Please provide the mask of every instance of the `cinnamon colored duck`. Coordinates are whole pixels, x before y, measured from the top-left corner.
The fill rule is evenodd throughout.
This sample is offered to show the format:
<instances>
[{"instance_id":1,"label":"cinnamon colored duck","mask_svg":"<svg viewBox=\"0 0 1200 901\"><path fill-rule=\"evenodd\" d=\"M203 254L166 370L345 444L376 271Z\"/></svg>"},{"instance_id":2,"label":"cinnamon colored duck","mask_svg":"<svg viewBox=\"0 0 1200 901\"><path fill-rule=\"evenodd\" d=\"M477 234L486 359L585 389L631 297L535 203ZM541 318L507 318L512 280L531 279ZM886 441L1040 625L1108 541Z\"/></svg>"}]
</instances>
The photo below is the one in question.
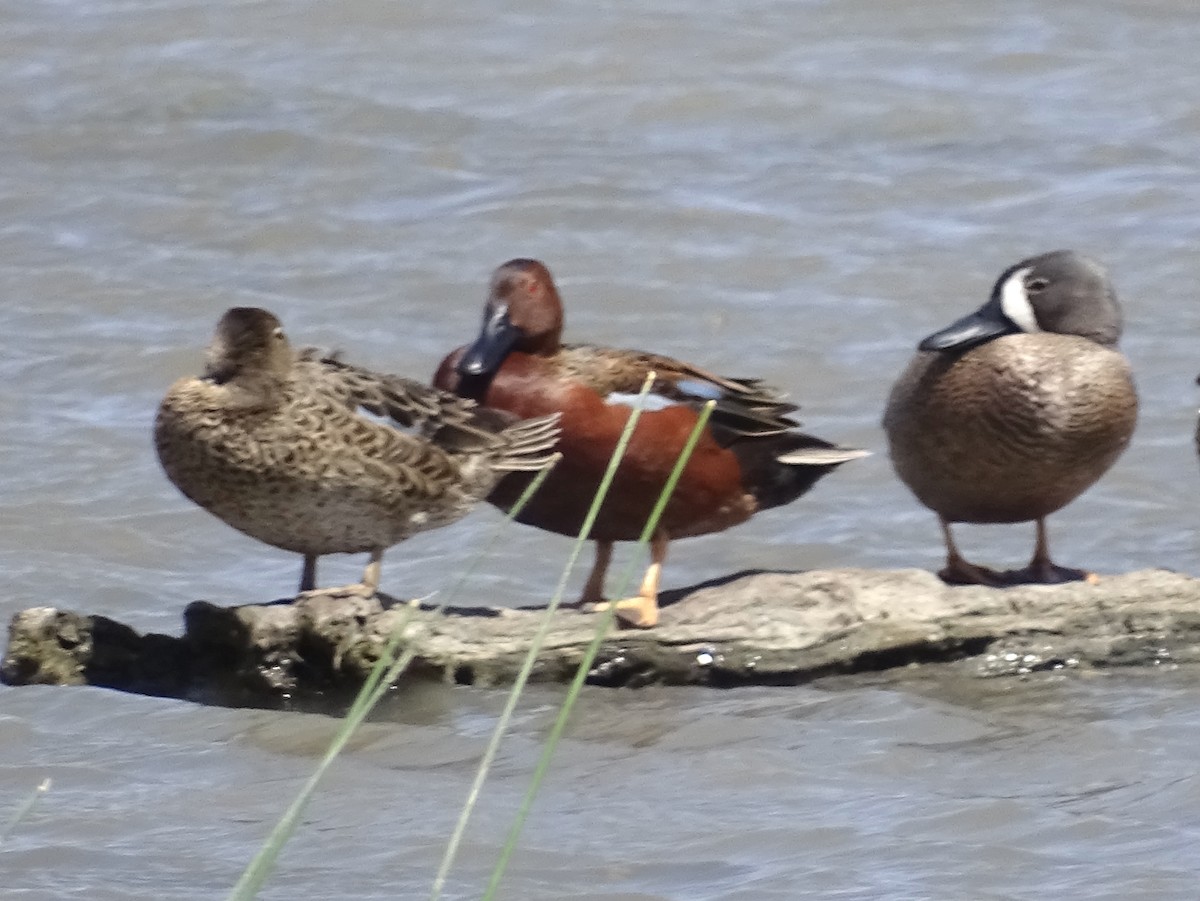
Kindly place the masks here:
<instances>
[{"instance_id":1,"label":"cinnamon colored duck","mask_svg":"<svg viewBox=\"0 0 1200 901\"><path fill-rule=\"evenodd\" d=\"M490 491L504 472L536 470L548 463L556 435L555 416L518 423L512 416L478 409L475 404L409 379L382 375L332 359L293 350L276 316L258 308L234 308L224 313L210 346L204 375L177 380L160 404L155 426L155 447L168 478L191 500L240 531L270 545L305 555L300 591L314 589L317 557L332 553L369 553L361 589L372 595L378 586L382 551L414 533L454 522ZM359 408L421 431L411 435L383 421L358 414Z\"/></svg>"},{"instance_id":2,"label":"cinnamon colored duck","mask_svg":"<svg viewBox=\"0 0 1200 901\"><path fill-rule=\"evenodd\" d=\"M940 574L946 582L1000 585L1027 582L1051 583L1092 577L1083 571L1056 566L1050 556L1044 518L1066 505L1102 476L1126 448L1134 431L1138 403L1129 365L1116 346L1122 330L1121 309L1105 269L1095 261L1072 251L1058 251L1022 260L1001 274L986 305L926 339L892 390L883 421L895 470L919 500L938 515L947 551L947 564ZM951 523L1014 523L1036 521L1035 551L1028 568L1004 574L968 563L957 550L951 532Z\"/></svg>"},{"instance_id":3,"label":"cinnamon colored duck","mask_svg":"<svg viewBox=\"0 0 1200 901\"><path fill-rule=\"evenodd\" d=\"M458 348L443 360L433 380L437 386L524 418L560 413L560 462L518 517L521 522L569 536L577 535L648 372L656 373L652 391L589 537L596 541L596 557L580 602L600 603L614 541L637 540L706 402L716 400L715 410L665 510L650 544L652 559L637 596L616 602L616 614L629 625L649 628L658 622L657 598L662 567L670 540L718 532L747 520L756 512L792 502L841 463L866 455L793 430L797 424L787 416L797 408L758 380L725 378L688 363L655 354L580 344L562 345L563 307L551 274L539 260L516 259L503 264L493 274L481 332L473 345ZM503 509L509 509L529 479L505 478L488 499Z\"/></svg>"}]
</instances>

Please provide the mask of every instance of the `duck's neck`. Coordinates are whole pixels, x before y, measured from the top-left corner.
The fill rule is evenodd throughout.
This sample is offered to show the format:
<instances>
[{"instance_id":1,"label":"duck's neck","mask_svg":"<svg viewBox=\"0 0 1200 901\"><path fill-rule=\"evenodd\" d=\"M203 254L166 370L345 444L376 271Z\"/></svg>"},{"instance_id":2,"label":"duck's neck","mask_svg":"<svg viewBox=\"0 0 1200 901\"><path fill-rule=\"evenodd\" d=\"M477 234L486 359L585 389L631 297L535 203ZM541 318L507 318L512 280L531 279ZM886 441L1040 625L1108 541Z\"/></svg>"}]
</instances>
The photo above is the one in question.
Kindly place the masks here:
<instances>
[{"instance_id":1,"label":"duck's neck","mask_svg":"<svg viewBox=\"0 0 1200 901\"><path fill-rule=\"evenodd\" d=\"M270 373L261 373L251 376L242 375L219 386L224 396L222 405L227 409L249 412L276 408L284 402L288 394L289 380Z\"/></svg>"}]
</instances>

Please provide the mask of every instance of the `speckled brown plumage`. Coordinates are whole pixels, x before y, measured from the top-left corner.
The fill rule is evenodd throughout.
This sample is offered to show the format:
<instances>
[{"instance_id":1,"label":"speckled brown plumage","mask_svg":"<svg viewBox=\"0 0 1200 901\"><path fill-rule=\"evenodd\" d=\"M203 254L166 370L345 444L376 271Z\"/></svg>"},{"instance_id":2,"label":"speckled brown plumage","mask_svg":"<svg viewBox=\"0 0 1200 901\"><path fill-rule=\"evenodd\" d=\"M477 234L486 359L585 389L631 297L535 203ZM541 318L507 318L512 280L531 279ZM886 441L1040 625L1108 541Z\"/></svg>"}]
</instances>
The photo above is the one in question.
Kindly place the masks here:
<instances>
[{"instance_id":1,"label":"speckled brown plumage","mask_svg":"<svg viewBox=\"0 0 1200 901\"><path fill-rule=\"evenodd\" d=\"M519 423L419 383L292 351L275 317L262 309L237 308L224 315L211 346L205 377L181 379L172 386L160 405L155 427L155 444L166 475L186 496L233 527L268 544L306 556L304 588L310 588L317 555L368 552L373 558L363 582L373 590L382 551L416 532L454 522L490 491L503 472L541 468L557 436L553 417ZM421 427L422 434L408 434L386 423L358 415L358 406L402 424Z\"/></svg>"},{"instance_id":2,"label":"speckled brown plumage","mask_svg":"<svg viewBox=\"0 0 1200 901\"><path fill-rule=\"evenodd\" d=\"M956 357L924 352L913 359L892 390L885 421L896 471L920 501L953 523L1017 523L1047 516L1069 503L1107 471L1127 445L1136 420L1137 404L1129 368L1122 354L1076 336L1043 333L1002 336Z\"/></svg>"},{"instance_id":3,"label":"speckled brown plumage","mask_svg":"<svg viewBox=\"0 0 1200 901\"><path fill-rule=\"evenodd\" d=\"M1137 416L1137 399L1129 366L1115 346L1120 333L1120 311L1106 274L1099 264L1071 252L1060 251L1023 261L1003 273L985 307L922 342L923 350L909 364L892 389L883 421L895 471L921 502L940 516L947 547L946 580L998 584L1019 580L1053 581L1085 575L1051 564L1043 519L1077 497L1109 469L1130 442ZM1033 520L1038 524L1038 544L1030 566L1008 577L965 563L954 546L949 523L1015 523Z\"/></svg>"}]
</instances>

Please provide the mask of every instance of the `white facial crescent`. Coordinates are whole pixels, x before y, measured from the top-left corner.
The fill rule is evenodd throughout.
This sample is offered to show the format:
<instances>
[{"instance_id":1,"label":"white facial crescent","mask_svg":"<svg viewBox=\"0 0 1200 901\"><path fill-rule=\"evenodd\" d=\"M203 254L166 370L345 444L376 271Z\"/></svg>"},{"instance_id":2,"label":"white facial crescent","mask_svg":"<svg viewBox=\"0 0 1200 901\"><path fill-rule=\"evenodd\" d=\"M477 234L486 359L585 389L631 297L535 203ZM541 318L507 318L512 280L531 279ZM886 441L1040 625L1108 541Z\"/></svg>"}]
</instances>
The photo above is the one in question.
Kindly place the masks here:
<instances>
[{"instance_id":1,"label":"white facial crescent","mask_svg":"<svg viewBox=\"0 0 1200 901\"><path fill-rule=\"evenodd\" d=\"M1007 278L1001 287L1001 307L1004 314L1008 318L1024 332L1031 333L1041 332L1024 283L1025 278L1033 267L1025 267L1015 272Z\"/></svg>"}]
</instances>

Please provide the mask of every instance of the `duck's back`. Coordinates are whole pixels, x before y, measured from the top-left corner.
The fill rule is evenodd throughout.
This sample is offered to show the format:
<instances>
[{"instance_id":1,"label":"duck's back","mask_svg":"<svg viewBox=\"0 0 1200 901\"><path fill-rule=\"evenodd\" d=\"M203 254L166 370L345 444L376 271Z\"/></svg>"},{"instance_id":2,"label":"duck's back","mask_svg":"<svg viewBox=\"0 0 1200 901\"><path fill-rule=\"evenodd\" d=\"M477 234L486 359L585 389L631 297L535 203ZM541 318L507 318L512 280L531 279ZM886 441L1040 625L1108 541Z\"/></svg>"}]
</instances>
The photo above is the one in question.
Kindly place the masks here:
<instances>
[{"instance_id":1,"label":"duck's back","mask_svg":"<svg viewBox=\"0 0 1200 901\"><path fill-rule=\"evenodd\" d=\"M1092 484L1110 467L1130 441L1136 420L1137 400L1129 367L1121 353L1079 336L1045 333L1003 336L961 353L918 353L892 389L884 420L892 459L899 475L921 501L950 521L988 523L1020 522L1045 516L1064 506Z\"/></svg>"},{"instance_id":2,"label":"duck's back","mask_svg":"<svg viewBox=\"0 0 1200 901\"><path fill-rule=\"evenodd\" d=\"M459 518L472 501L462 489L467 478L457 462L437 447L356 415L337 394L287 389L277 404L263 406L230 404L228 391L198 379L183 379L171 388L159 408L154 437L161 463L171 481L191 500L246 534L286 550L314 554L361 552L392 545L413 532Z\"/></svg>"}]
</instances>

